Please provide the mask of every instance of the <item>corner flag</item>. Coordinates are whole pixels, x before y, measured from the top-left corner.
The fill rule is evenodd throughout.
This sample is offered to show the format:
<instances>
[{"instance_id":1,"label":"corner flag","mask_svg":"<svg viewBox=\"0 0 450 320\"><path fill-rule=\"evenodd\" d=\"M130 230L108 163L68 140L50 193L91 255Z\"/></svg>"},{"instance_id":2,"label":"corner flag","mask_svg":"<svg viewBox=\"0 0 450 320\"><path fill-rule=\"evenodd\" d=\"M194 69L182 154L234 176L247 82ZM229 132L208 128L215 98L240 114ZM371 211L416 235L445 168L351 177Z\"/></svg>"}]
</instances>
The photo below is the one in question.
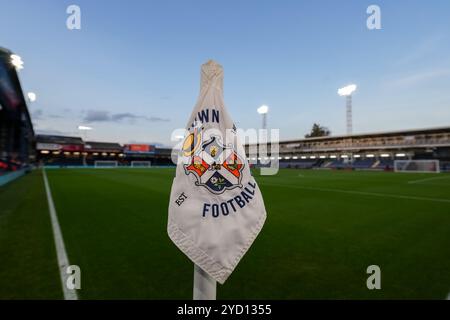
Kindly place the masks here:
<instances>
[{"instance_id":1,"label":"corner flag","mask_svg":"<svg viewBox=\"0 0 450 320\"><path fill-rule=\"evenodd\" d=\"M217 282L223 284L252 244L265 222L266 214L264 203L258 186L251 174L243 145L237 139L236 128L225 107L223 97L223 68L214 61L209 61L201 67L201 88L199 97L187 125L188 133L183 143L170 196L168 223L168 234L171 239L183 253Z\"/></svg>"}]
</instances>

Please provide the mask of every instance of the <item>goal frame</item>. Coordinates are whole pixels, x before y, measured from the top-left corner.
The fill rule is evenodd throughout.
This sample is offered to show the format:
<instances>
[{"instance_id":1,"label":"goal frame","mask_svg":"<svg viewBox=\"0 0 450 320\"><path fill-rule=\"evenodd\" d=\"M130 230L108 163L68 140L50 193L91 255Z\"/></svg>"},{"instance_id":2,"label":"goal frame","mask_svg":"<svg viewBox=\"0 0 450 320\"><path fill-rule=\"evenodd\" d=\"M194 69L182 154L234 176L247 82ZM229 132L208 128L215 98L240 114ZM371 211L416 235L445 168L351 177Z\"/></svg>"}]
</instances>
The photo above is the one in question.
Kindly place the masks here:
<instances>
[{"instance_id":1,"label":"goal frame","mask_svg":"<svg viewBox=\"0 0 450 320\"><path fill-rule=\"evenodd\" d=\"M118 166L118 161L112 160L96 160L94 163L94 167L97 168L117 168ZM102 164L109 163L113 165L100 166L98 164L100 163L104 163Z\"/></svg>"},{"instance_id":2,"label":"goal frame","mask_svg":"<svg viewBox=\"0 0 450 320\"><path fill-rule=\"evenodd\" d=\"M407 173L440 173L440 165L439 160L433 159L431 160L394 160L394 172ZM402 164L400 163L404 163L404 166L408 166L411 163L434 163L435 165L436 170L435 171L417 170L399 170L398 165Z\"/></svg>"},{"instance_id":3,"label":"goal frame","mask_svg":"<svg viewBox=\"0 0 450 320\"><path fill-rule=\"evenodd\" d=\"M134 161L131 161L130 163L130 167L135 168L150 168L152 166L152 162L150 161L143 161L138 160ZM148 166L135 166L135 164L148 164Z\"/></svg>"}]
</instances>

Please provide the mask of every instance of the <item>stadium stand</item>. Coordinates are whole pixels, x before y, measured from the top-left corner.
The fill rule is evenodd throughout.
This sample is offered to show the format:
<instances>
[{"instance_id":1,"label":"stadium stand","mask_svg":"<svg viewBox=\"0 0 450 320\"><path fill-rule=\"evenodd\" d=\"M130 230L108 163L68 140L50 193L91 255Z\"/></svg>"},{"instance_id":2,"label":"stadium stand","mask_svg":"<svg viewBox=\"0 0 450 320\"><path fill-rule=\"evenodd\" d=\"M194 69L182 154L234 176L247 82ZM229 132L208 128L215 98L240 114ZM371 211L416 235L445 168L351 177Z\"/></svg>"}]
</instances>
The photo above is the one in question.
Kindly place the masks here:
<instances>
[{"instance_id":1,"label":"stadium stand","mask_svg":"<svg viewBox=\"0 0 450 320\"><path fill-rule=\"evenodd\" d=\"M26 171L35 159L34 138L34 132L29 112L15 68L11 63L11 58L12 52L4 48L0 48L0 175L4 176L12 172ZM17 173L13 176L19 176Z\"/></svg>"},{"instance_id":2,"label":"stadium stand","mask_svg":"<svg viewBox=\"0 0 450 320\"><path fill-rule=\"evenodd\" d=\"M342 169L373 170L393 170L395 160L405 160L434 159L440 161L441 171L450 171L450 127L442 127L440 128L418 129L376 133L356 134L352 135L320 137L285 141L279 142L279 162L280 168ZM249 150L255 150L246 144L246 151L248 156L256 166L260 166L260 161L253 161L258 159L258 154L249 154ZM271 148L269 144L268 151Z\"/></svg>"},{"instance_id":3,"label":"stadium stand","mask_svg":"<svg viewBox=\"0 0 450 320\"><path fill-rule=\"evenodd\" d=\"M84 141L79 137L62 136L52 135L37 135L36 140L37 158L40 165L59 167L70 167L95 166L95 163L101 161L117 162L119 166L129 166L134 161L149 161L152 165L161 166L169 166L173 165L171 161L171 149L159 147L154 145L141 144L137 145L130 144L122 146L118 143L112 142L106 142Z\"/></svg>"}]
</instances>

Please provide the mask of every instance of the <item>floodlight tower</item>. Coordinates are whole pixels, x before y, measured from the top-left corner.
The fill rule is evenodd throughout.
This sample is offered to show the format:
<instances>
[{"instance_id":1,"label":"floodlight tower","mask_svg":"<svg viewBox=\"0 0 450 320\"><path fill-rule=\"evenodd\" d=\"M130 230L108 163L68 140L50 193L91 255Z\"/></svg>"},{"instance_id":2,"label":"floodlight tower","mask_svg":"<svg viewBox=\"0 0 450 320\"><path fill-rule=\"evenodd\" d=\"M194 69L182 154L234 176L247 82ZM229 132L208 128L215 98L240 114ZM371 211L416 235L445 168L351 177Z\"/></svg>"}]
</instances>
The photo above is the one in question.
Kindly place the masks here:
<instances>
[{"instance_id":1,"label":"floodlight tower","mask_svg":"<svg viewBox=\"0 0 450 320\"><path fill-rule=\"evenodd\" d=\"M80 125L79 124L78 129L80 132L80 133L84 133L84 143L86 143L87 139L87 132L93 130L93 128L91 127L86 126L82 125ZM86 157L86 153L84 152L82 153L83 165L86 166L87 164Z\"/></svg>"},{"instance_id":2,"label":"floodlight tower","mask_svg":"<svg viewBox=\"0 0 450 320\"><path fill-rule=\"evenodd\" d=\"M269 110L269 107L266 105L261 105L257 110L258 113L262 115L262 129L267 129L267 114Z\"/></svg>"},{"instance_id":3,"label":"floodlight tower","mask_svg":"<svg viewBox=\"0 0 450 320\"><path fill-rule=\"evenodd\" d=\"M347 135L351 135L353 130L352 121L352 93L356 90L357 86L355 84L351 84L339 89L337 93L341 96L345 96L346 98L346 111L347 131Z\"/></svg>"},{"instance_id":4,"label":"floodlight tower","mask_svg":"<svg viewBox=\"0 0 450 320\"><path fill-rule=\"evenodd\" d=\"M84 139L87 140L87 132L93 130L93 128L91 127L86 126L82 125L80 125L79 124L78 129L81 132L79 133L84 133Z\"/></svg>"}]
</instances>

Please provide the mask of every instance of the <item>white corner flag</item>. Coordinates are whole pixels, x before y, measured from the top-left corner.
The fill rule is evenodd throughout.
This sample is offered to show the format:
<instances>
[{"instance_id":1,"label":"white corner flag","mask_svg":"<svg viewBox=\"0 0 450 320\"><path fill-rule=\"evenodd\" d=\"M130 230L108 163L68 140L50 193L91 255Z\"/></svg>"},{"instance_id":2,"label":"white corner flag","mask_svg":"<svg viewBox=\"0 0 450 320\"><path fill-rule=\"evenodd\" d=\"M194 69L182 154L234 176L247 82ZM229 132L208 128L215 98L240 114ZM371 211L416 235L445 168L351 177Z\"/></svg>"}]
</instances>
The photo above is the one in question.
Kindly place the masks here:
<instances>
[{"instance_id":1,"label":"white corner flag","mask_svg":"<svg viewBox=\"0 0 450 320\"><path fill-rule=\"evenodd\" d=\"M223 97L223 68L214 61L209 61L201 67L201 88L200 95L188 122L186 135L180 152L176 172L171 191L169 207L168 232L170 238L195 264L216 281L223 284L230 275L256 238L266 220L266 212L262 196L257 184L251 174L244 148L236 136L236 128L225 107Z\"/></svg>"}]
</instances>

